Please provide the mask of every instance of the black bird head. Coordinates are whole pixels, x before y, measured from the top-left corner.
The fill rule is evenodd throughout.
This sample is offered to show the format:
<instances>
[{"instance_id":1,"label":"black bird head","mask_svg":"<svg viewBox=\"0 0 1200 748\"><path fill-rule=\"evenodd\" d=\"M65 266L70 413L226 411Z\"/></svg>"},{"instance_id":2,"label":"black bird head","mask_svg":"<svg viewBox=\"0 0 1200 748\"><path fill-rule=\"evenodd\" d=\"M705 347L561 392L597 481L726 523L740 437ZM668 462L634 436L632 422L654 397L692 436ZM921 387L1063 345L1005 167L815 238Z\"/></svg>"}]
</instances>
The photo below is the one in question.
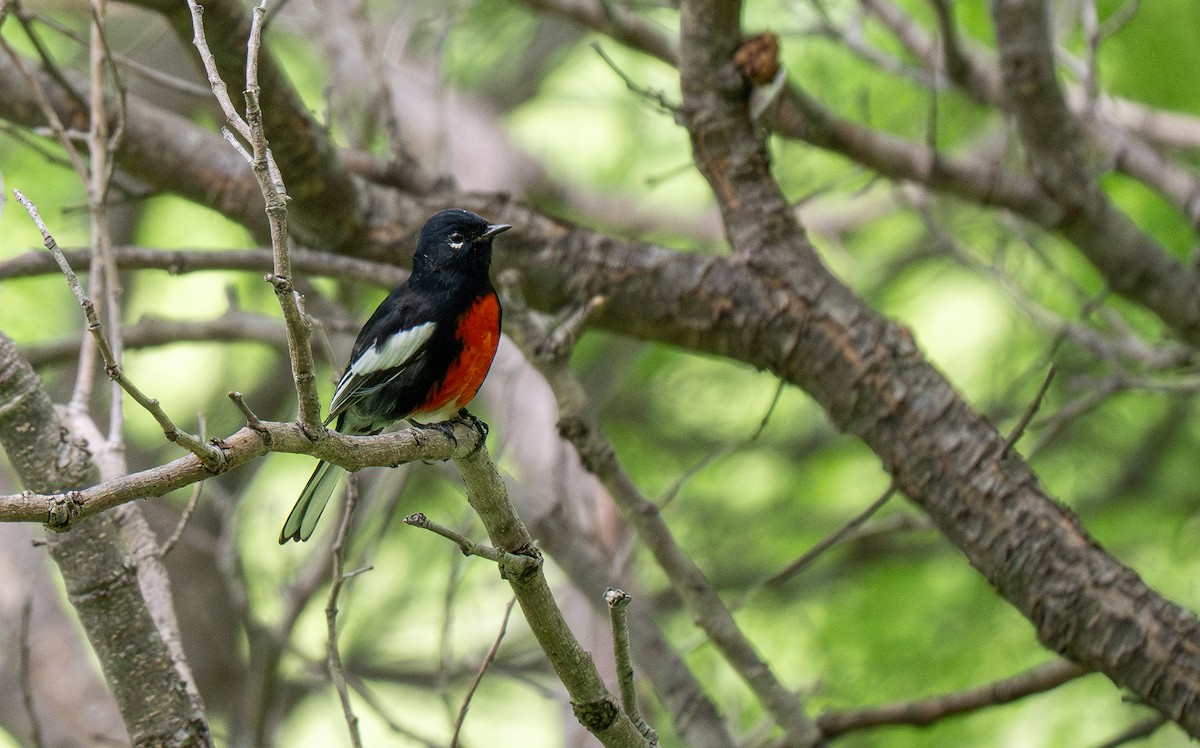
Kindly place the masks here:
<instances>
[{"instance_id":1,"label":"black bird head","mask_svg":"<svg viewBox=\"0 0 1200 748\"><path fill-rule=\"evenodd\" d=\"M413 271L410 283L436 282L439 276L467 275L486 279L491 260L492 238L512 227L505 224L493 224L477 214L462 209L451 209L439 212L427 221L420 233L413 261Z\"/></svg>"}]
</instances>

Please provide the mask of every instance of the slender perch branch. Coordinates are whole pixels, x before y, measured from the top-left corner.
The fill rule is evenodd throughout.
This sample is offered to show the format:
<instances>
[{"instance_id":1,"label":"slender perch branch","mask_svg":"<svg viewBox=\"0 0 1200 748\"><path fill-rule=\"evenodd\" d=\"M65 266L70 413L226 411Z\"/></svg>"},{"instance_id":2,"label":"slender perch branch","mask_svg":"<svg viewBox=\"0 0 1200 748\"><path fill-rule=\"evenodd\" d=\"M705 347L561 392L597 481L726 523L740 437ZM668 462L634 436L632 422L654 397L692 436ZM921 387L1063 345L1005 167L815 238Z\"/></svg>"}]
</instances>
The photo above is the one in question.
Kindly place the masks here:
<instances>
[{"instance_id":1,"label":"slender perch branch","mask_svg":"<svg viewBox=\"0 0 1200 748\"><path fill-rule=\"evenodd\" d=\"M699 566L679 544L662 517L660 508L644 497L626 471L587 405L589 401L580 381L565 361L570 347L546 341L571 340L589 314L603 307L596 297L556 319L527 310L513 283L504 278L505 301L512 336L545 378L555 395L559 411L559 432L578 451L582 464L604 484L620 511L659 564L696 624L702 629L729 664L743 678L777 724L784 728L792 745L814 745L819 731L805 713L800 700L778 679L743 632Z\"/></svg>"},{"instance_id":2,"label":"slender perch branch","mask_svg":"<svg viewBox=\"0 0 1200 748\"><path fill-rule=\"evenodd\" d=\"M352 470L370 466L391 466L413 461L438 461L462 455L477 447L480 437L474 428L461 421L452 422L452 437L439 429L408 429L401 432L363 437L347 436L331 430L325 439L314 442L298 424L257 420L216 443L223 453L222 472L239 467L269 452L282 452L312 455ZM43 522L60 530L81 519L136 499L159 496L208 478L214 475L193 454L172 462L82 489L53 493L24 492L0 497L0 521Z\"/></svg>"},{"instance_id":3,"label":"slender perch branch","mask_svg":"<svg viewBox=\"0 0 1200 748\"><path fill-rule=\"evenodd\" d=\"M506 552L474 542L465 536L430 520L424 513L420 512L406 516L403 520L405 524L427 530L446 538L457 544L464 555L484 558L497 564L506 579L510 574L520 577L533 572L541 566L540 557Z\"/></svg>"}]
</instances>

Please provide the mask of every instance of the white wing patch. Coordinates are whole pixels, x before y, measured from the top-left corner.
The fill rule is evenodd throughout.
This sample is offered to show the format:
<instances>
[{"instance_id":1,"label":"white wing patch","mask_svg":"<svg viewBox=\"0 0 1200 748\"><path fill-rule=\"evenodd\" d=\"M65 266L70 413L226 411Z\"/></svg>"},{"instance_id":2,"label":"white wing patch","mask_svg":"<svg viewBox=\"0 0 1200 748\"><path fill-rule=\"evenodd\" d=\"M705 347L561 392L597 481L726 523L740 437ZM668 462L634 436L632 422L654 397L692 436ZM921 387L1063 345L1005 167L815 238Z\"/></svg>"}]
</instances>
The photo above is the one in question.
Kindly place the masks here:
<instances>
[{"instance_id":1,"label":"white wing patch","mask_svg":"<svg viewBox=\"0 0 1200 748\"><path fill-rule=\"evenodd\" d=\"M330 409L331 415L339 412L354 395L356 381L375 373L403 366L410 359L426 344L432 335L436 326L435 322L427 322L392 335L363 352L349 367L340 382L331 402Z\"/></svg>"}]
</instances>

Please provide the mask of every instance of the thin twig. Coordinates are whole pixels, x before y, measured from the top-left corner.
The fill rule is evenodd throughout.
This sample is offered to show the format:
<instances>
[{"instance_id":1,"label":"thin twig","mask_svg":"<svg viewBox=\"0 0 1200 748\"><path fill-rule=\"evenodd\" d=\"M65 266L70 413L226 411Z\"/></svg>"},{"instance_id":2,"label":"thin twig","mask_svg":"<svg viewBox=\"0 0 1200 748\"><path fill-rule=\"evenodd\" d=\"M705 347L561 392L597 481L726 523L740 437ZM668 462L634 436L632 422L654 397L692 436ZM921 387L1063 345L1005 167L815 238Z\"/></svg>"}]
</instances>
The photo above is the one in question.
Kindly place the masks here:
<instances>
[{"instance_id":1,"label":"thin twig","mask_svg":"<svg viewBox=\"0 0 1200 748\"><path fill-rule=\"evenodd\" d=\"M326 617L328 638L327 643L327 669L340 699L352 746L361 748L362 744L357 717L354 713L346 684L346 679L338 646L337 629L338 597L344 583L350 576L343 574L345 542L358 498L357 481L351 476L347 483L346 496L339 529L331 550L332 560L332 579L326 609Z\"/></svg>"},{"instance_id":2,"label":"thin twig","mask_svg":"<svg viewBox=\"0 0 1200 748\"><path fill-rule=\"evenodd\" d=\"M438 661L435 690L440 696L448 718L451 722L459 712L454 703L450 689L450 681L453 669L453 639L455 604L466 566L466 556L460 552L454 554L454 548L447 546L449 557L449 567L445 590L442 599L437 653ZM469 526L471 514L469 507L464 507L466 515L462 523L464 528Z\"/></svg>"},{"instance_id":3,"label":"thin twig","mask_svg":"<svg viewBox=\"0 0 1200 748\"><path fill-rule=\"evenodd\" d=\"M85 163L69 134L58 113L40 84L38 78L31 74L21 58L11 46L4 36L0 35L0 47L10 59L25 81L33 95L50 129L58 143L64 150L71 166L82 181L86 182L88 171ZM79 101L78 96L70 86L64 86L65 90ZM48 70L54 70L53 66L48 66Z\"/></svg>"},{"instance_id":4,"label":"thin twig","mask_svg":"<svg viewBox=\"0 0 1200 748\"><path fill-rule=\"evenodd\" d=\"M925 726L946 718L1012 702L1027 696L1048 691L1091 672L1086 668L1065 659L1058 659L1005 679L962 691L909 702L904 702L850 711L827 711L817 719L824 738L831 738L854 731L899 724Z\"/></svg>"},{"instance_id":5,"label":"thin twig","mask_svg":"<svg viewBox=\"0 0 1200 748\"><path fill-rule=\"evenodd\" d=\"M508 553L495 548L478 543L448 528L430 520L424 513L419 512L406 516L403 520L406 524L433 532L456 543L464 555L481 557L498 564L507 575L514 575L519 578L541 564L539 560L528 555Z\"/></svg>"},{"instance_id":6,"label":"thin twig","mask_svg":"<svg viewBox=\"0 0 1200 748\"><path fill-rule=\"evenodd\" d=\"M288 197L281 174L270 151L263 123L259 97L258 62L267 0L263 0L253 9L246 58L245 118L238 114L218 70L215 58L206 41L203 23L203 10L195 0L187 0L191 11L195 45L200 55L215 96L225 115L227 125L250 145L252 170L265 200L273 254L273 272L267 278L274 288L283 315L288 336L290 359L298 403L298 421L308 434L319 436L325 433L315 382L314 362L310 339L310 328L303 310L303 300L294 287L288 245L287 212Z\"/></svg>"},{"instance_id":7,"label":"thin twig","mask_svg":"<svg viewBox=\"0 0 1200 748\"><path fill-rule=\"evenodd\" d=\"M159 552L161 557L165 557L173 548L181 537L198 504L205 482L201 481L195 484L189 500L182 513L172 534L162 545Z\"/></svg>"},{"instance_id":8,"label":"thin twig","mask_svg":"<svg viewBox=\"0 0 1200 748\"><path fill-rule=\"evenodd\" d=\"M1119 734L1097 746L1097 748L1117 748L1149 737L1167 722L1168 718L1162 714L1156 714L1134 724Z\"/></svg>"},{"instance_id":9,"label":"thin twig","mask_svg":"<svg viewBox=\"0 0 1200 748\"><path fill-rule=\"evenodd\" d=\"M260 430L263 422L253 411L245 401L242 393L237 391L230 391L226 394L244 416L247 422L247 426L255 430Z\"/></svg>"},{"instance_id":10,"label":"thin twig","mask_svg":"<svg viewBox=\"0 0 1200 748\"><path fill-rule=\"evenodd\" d=\"M668 100L663 92L650 89L639 85L617 65L598 42L592 42L590 46L601 58L606 64L624 83L629 91L654 103L663 111L675 117L679 116L680 104Z\"/></svg>"},{"instance_id":11,"label":"thin twig","mask_svg":"<svg viewBox=\"0 0 1200 748\"><path fill-rule=\"evenodd\" d=\"M820 557L844 538L859 527L882 508L898 489L894 479L882 494L861 512L821 540L809 550L781 570L765 580L761 585L765 587L778 585L801 573Z\"/></svg>"},{"instance_id":12,"label":"thin twig","mask_svg":"<svg viewBox=\"0 0 1200 748\"><path fill-rule=\"evenodd\" d=\"M225 459L221 450L178 428L165 412L157 400L149 397L132 383L115 360L96 313L94 303L85 293L77 277L42 220L35 205L20 190L14 189L13 193L29 214L43 237L45 246L54 256L65 276L72 291L83 310L88 323L88 329L95 338L109 377L120 385L133 399L153 416L163 430L167 439L178 444L194 454L210 471L218 472Z\"/></svg>"},{"instance_id":13,"label":"thin twig","mask_svg":"<svg viewBox=\"0 0 1200 748\"><path fill-rule=\"evenodd\" d=\"M633 599L622 590L610 588L603 595L609 611L614 645L614 657L623 710L646 739L649 748L655 748L658 744L658 733L645 721L640 712L634 682L634 673L630 651L630 640L626 608Z\"/></svg>"},{"instance_id":14,"label":"thin twig","mask_svg":"<svg viewBox=\"0 0 1200 748\"><path fill-rule=\"evenodd\" d=\"M499 632L493 643L489 649L465 696L461 707L458 713L449 745L452 748L458 748L459 735L472 699L486 672L495 659L500 645L505 635L512 611L516 602L515 596L507 604Z\"/></svg>"},{"instance_id":15,"label":"thin twig","mask_svg":"<svg viewBox=\"0 0 1200 748\"><path fill-rule=\"evenodd\" d=\"M89 50L90 86L88 146L90 166L87 188L92 254L100 271L89 274L89 294L92 299L101 299L104 305L100 311L106 314L112 361L120 365L124 352L120 280L113 257L108 215L108 198L114 166L114 153L124 131L125 100L119 79L115 75L104 33L107 8L107 0L92 0ZM105 446L106 450L119 451L123 449L124 410L122 385L114 379L110 384L109 430ZM94 356L85 341L80 354L80 376L72 405L80 412L86 412L90 393ZM114 73L113 81L119 93L115 126L110 132L106 92L106 69Z\"/></svg>"},{"instance_id":16,"label":"thin twig","mask_svg":"<svg viewBox=\"0 0 1200 748\"><path fill-rule=\"evenodd\" d=\"M210 85L218 104L225 116L226 124L249 142L251 138L249 126L233 106L227 87L218 71L215 58L207 43L203 27L203 8L194 0L187 0L192 15L194 36L192 40L198 51Z\"/></svg>"},{"instance_id":17,"label":"thin twig","mask_svg":"<svg viewBox=\"0 0 1200 748\"><path fill-rule=\"evenodd\" d=\"M362 702L375 712L376 716L384 722L391 731L427 748L442 748L443 743L420 735L395 721L388 713L379 699L360 678L350 675L349 684Z\"/></svg>"},{"instance_id":18,"label":"thin twig","mask_svg":"<svg viewBox=\"0 0 1200 748\"><path fill-rule=\"evenodd\" d=\"M997 459L1002 459L1006 457L1014 446L1021 437L1039 409L1057 372L1057 367L1052 363L1049 367L1041 385L1019 420L1006 439Z\"/></svg>"},{"instance_id":19,"label":"thin twig","mask_svg":"<svg viewBox=\"0 0 1200 748\"><path fill-rule=\"evenodd\" d=\"M18 651L19 664L18 668L21 685L23 702L30 721L31 743L35 748L41 748L45 745L42 733L41 724L35 707L36 703L31 680L31 670L30 666L31 648L29 644L30 632L30 625L33 601L32 597L26 597L21 610Z\"/></svg>"},{"instance_id":20,"label":"thin twig","mask_svg":"<svg viewBox=\"0 0 1200 748\"><path fill-rule=\"evenodd\" d=\"M660 507L665 507L677 496L686 483L711 464L733 453L739 449L747 447L757 441L765 430L780 400L786 385L784 381L780 380L770 403L759 423L747 438L740 443L725 445L714 449L687 468L681 474L663 494L657 502Z\"/></svg>"},{"instance_id":21,"label":"thin twig","mask_svg":"<svg viewBox=\"0 0 1200 748\"><path fill-rule=\"evenodd\" d=\"M159 550L159 557L165 557L180 539L186 526L197 507L205 482L201 481L195 484L191 495L182 513L172 534L161 546ZM204 440L206 432L206 419L203 412L197 412L200 439Z\"/></svg>"}]
</instances>

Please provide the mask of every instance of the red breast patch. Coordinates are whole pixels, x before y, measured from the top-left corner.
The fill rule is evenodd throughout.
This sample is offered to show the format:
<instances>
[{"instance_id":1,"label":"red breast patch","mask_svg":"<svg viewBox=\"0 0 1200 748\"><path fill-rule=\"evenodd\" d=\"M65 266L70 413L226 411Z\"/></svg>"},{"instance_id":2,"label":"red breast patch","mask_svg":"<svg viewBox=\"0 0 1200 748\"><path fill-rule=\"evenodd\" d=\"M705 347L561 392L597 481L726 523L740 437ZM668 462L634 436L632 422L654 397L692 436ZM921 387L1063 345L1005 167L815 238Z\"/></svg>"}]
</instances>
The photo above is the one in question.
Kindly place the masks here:
<instances>
[{"instance_id":1,"label":"red breast patch","mask_svg":"<svg viewBox=\"0 0 1200 748\"><path fill-rule=\"evenodd\" d=\"M500 336L500 307L495 293L489 293L475 301L459 319L456 329L456 337L462 344L463 350L449 368L440 386L433 388L419 410L425 412L462 409L475 397L489 370L497 350Z\"/></svg>"}]
</instances>

